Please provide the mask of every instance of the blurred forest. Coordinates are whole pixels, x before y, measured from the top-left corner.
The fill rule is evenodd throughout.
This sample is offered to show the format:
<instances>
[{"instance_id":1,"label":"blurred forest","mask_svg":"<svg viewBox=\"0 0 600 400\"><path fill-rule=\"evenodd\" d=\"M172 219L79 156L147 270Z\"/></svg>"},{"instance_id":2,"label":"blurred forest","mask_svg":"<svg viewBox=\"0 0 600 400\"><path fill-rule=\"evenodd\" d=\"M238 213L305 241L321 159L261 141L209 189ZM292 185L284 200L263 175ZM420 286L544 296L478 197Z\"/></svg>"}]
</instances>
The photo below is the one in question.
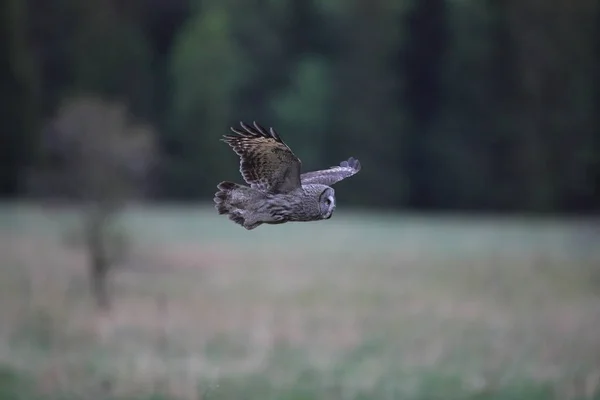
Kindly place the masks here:
<instances>
[{"instance_id":1,"label":"blurred forest","mask_svg":"<svg viewBox=\"0 0 600 400\"><path fill-rule=\"evenodd\" d=\"M146 194L156 200L210 200L220 179L240 180L237 157L218 138L241 119L275 127L309 169L329 167L352 155L359 158L364 167L343 200L360 207L541 212L579 212L600 209L600 6L597 0L166 0L8 0L1 3L3 22L0 102L3 116L0 192L3 197L56 196L73 194L53 181L50 173L61 161L62 142L49 132L62 106L82 95L125 106L131 116L156 135L158 161L154 163Z\"/></svg>"}]
</instances>

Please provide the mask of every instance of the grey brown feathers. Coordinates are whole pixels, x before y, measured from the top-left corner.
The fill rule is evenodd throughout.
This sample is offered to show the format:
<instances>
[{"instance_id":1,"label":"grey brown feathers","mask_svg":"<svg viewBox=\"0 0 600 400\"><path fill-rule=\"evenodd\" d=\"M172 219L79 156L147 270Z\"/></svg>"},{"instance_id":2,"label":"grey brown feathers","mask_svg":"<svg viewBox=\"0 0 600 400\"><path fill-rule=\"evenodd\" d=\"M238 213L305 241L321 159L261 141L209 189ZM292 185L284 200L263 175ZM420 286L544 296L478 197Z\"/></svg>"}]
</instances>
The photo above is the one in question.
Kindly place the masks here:
<instances>
[{"instance_id":1,"label":"grey brown feathers","mask_svg":"<svg viewBox=\"0 0 600 400\"><path fill-rule=\"evenodd\" d=\"M317 184L332 185L344 179L354 175L360 171L361 167L360 161L351 157L346 161L342 161L339 166L334 166L329 169L309 172L305 173L301 175L301 182L303 185L308 184Z\"/></svg>"},{"instance_id":2,"label":"grey brown feathers","mask_svg":"<svg viewBox=\"0 0 600 400\"><path fill-rule=\"evenodd\" d=\"M242 188L241 185L231 182L223 181L216 187L220 190L214 196L215 207L220 215L227 214L229 215L229 219L240 225L244 225L244 219L240 213L235 211L234 207L232 207L232 193L235 189Z\"/></svg>"},{"instance_id":3,"label":"grey brown feathers","mask_svg":"<svg viewBox=\"0 0 600 400\"><path fill-rule=\"evenodd\" d=\"M275 193L286 193L300 187L300 178L301 162L281 139L272 127L268 132L254 121L254 127L247 126L241 121L240 124L242 129L230 128L237 136L225 135L223 139L240 157L240 171L245 181L253 187Z\"/></svg>"},{"instance_id":4,"label":"grey brown feathers","mask_svg":"<svg viewBox=\"0 0 600 400\"><path fill-rule=\"evenodd\" d=\"M227 213L227 202L229 201L229 197L232 190L238 185L234 183L225 181L220 183L217 187L219 190L215 195L214 199L213 199L216 205L216 209L220 215Z\"/></svg>"},{"instance_id":5,"label":"grey brown feathers","mask_svg":"<svg viewBox=\"0 0 600 400\"><path fill-rule=\"evenodd\" d=\"M255 122L252 127L241 122L239 128L230 128L236 135L225 135L222 140L228 144L240 158L240 171L244 179L250 186L241 185L230 182L221 182L218 186L219 191L215 193L214 202L218 213L228 215L229 219L249 230L253 229L263 224L280 224L292 221L309 221L326 220L331 218L336 208L336 198L334 189L329 186L359 172L362 167L357 159L351 158L328 169L301 174L301 161L282 140L276 131L271 127L268 131Z\"/></svg>"}]
</instances>

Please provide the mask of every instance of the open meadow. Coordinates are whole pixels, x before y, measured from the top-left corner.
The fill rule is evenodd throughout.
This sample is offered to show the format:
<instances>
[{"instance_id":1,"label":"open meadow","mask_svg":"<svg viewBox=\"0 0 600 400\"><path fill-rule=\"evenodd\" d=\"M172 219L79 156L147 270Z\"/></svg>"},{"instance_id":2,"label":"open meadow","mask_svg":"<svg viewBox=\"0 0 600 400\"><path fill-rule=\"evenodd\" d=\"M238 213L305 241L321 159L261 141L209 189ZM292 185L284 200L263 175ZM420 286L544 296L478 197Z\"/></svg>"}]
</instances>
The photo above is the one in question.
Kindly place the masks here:
<instances>
[{"instance_id":1,"label":"open meadow","mask_svg":"<svg viewBox=\"0 0 600 400\"><path fill-rule=\"evenodd\" d=\"M116 267L112 288L114 307L110 313L96 312L89 296L85 255L72 239L77 220L74 209L43 208L30 204L0 205L0 398L5 399L316 399L444 399L600 399L600 231L598 221L454 216L429 216L339 211L329 221L263 226L249 232L216 213L212 207L143 206L126 211L123 223L132 238L127 259Z\"/></svg>"}]
</instances>

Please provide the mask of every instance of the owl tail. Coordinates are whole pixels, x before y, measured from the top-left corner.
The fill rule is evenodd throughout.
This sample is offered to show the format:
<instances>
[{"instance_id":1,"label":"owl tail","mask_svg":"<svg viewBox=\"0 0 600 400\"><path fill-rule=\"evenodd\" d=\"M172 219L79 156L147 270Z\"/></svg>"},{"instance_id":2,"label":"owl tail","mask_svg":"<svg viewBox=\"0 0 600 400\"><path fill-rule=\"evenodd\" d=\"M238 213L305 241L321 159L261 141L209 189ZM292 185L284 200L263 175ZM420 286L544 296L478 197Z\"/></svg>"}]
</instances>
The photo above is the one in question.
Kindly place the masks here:
<instances>
[{"instance_id":1,"label":"owl tail","mask_svg":"<svg viewBox=\"0 0 600 400\"><path fill-rule=\"evenodd\" d=\"M240 210L232 204L232 192L237 189L237 190L244 189L244 187L238 184L231 182L225 181L216 186L220 190L215 193L214 201L215 203L215 207L220 215L227 214L232 221L243 226L245 221Z\"/></svg>"}]
</instances>

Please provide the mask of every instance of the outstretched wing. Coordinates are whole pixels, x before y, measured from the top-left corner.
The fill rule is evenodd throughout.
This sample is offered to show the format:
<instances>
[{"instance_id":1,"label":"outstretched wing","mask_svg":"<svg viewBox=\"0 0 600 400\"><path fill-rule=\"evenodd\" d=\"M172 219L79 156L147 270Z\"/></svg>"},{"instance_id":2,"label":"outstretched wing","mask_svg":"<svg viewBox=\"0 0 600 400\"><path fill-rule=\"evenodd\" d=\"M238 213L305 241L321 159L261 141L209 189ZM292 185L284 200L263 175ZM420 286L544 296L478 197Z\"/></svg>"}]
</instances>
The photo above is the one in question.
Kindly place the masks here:
<instances>
[{"instance_id":1,"label":"outstretched wing","mask_svg":"<svg viewBox=\"0 0 600 400\"><path fill-rule=\"evenodd\" d=\"M325 170L314 171L305 173L301 175L301 180L302 184L322 184L330 186L344 179L354 175L360 171L361 167L360 161L351 157L346 161L342 161L339 166L335 166Z\"/></svg>"},{"instance_id":2,"label":"outstretched wing","mask_svg":"<svg viewBox=\"0 0 600 400\"><path fill-rule=\"evenodd\" d=\"M230 128L237 136L225 135L222 140L231 146L235 153L240 156L240 171L245 181L253 187L275 193L285 193L300 187L300 181L301 161L281 139L276 131L272 128L268 131L255 122L253 127L248 126L241 122L240 123L242 129Z\"/></svg>"}]
</instances>

